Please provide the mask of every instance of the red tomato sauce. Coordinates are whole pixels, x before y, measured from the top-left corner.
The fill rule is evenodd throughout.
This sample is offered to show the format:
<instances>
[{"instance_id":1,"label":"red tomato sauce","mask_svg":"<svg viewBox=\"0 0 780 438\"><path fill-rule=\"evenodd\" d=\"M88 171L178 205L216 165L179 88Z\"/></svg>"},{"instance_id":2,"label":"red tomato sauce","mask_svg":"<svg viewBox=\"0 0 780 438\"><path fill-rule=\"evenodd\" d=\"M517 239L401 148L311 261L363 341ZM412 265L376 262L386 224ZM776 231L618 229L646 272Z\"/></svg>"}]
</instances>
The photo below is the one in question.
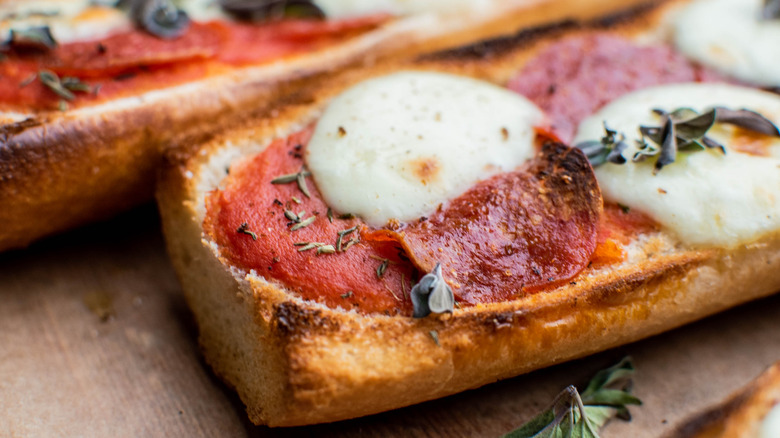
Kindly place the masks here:
<instances>
[{"instance_id":1,"label":"red tomato sauce","mask_svg":"<svg viewBox=\"0 0 780 438\"><path fill-rule=\"evenodd\" d=\"M598 267L623 262L625 254L622 246L629 244L637 235L658 231L660 226L653 219L641 212L613 203L605 203L598 234L598 242L591 260L594 266Z\"/></svg>"},{"instance_id":2,"label":"red tomato sauce","mask_svg":"<svg viewBox=\"0 0 780 438\"><path fill-rule=\"evenodd\" d=\"M377 27L390 18L386 15L374 15L360 18L334 21L292 20L260 24L227 23L223 22L193 23L181 37L168 40L155 37L139 30L123 32L103 39L65 44L47 52L10 52L6 60L0 61L0 109L9 110L19 109L50 110L57 109L62 98L37 79L36 74L41 70L51 70L61 77L76 77L92 88L91 92L74 91L75 99L67 103L71 106L81 106L180 84L226 72L239 67L262 64L318 50L348 39Z\"/></svg>"},{"instance_id":3,"label":"red tomato sauce","mask_svg":"<svg viewBox=\"0 0 780 438\"><path fill-rule=\"evenodd\" d=\"M208 199L204 229L220 245L222 253L231 263L246 269L255 269L258 274L282 284L306 299L322 302L331 307L355 308L364 313L381 312L411 314L412 308L409 293L418 276L410 263L399 256L399 249L394 241L361 240L342 252L317 254L317 249L298 251L304 247L295 243L315 242L337 246L338 232L356 226L360 229L366 226L358 219L339 219L339 212L333 212L332 223L328 217L327 208L311 178L306 178L311 197L307 198L295 182L286 184L271 184L275 177L300 171L303 164L301 149L308 141L311 131L307 131L273 142L264 152L249 160L231 167L224 189L214 192ZM317 218L310 225L293 231L294 223L283 215L286 210ZM357 239L360 234L358 230L342 238L342 248L352 239ZM247 233L238 231L245 222L245 230L255 233L257 240ZM377 271L384 264L381 275Z\"/></svg>"}]
</instances>

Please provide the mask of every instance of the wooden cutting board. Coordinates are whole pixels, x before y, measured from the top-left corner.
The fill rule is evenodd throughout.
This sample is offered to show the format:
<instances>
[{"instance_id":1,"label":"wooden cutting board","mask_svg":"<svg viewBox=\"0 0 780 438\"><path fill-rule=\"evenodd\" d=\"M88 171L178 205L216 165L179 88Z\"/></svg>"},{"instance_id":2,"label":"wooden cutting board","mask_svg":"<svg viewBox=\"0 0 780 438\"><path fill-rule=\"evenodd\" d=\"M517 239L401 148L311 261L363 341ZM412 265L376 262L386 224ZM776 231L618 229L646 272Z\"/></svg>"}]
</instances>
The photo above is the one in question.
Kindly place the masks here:
<instances>
[{"instance_id":1,"label":"wooden cutting board","mask_svg":"<svg viewBox=\"0 0 780 438\"><path fill-rule=\"evenodd\" d=\"M637 368L634 391L646 404L632 410L634 421L609 423L601 437L657 437L688 416L726 397L780 358L780 296L771 297L677 330L615 350L428 403L355 420L296 429L271 429L250 425L238 397L212 374L199 354L194 323L182 297L176 278L166 256L155 209L149 205L119 218L47 240L28 249L0 254L0 437L81 437L202 437L349 436L492 437L509 431L542 410L561 389L570 384L584 384L596 370L612 364L627 353L634 357Z\"/></svg>"}]
</instances>

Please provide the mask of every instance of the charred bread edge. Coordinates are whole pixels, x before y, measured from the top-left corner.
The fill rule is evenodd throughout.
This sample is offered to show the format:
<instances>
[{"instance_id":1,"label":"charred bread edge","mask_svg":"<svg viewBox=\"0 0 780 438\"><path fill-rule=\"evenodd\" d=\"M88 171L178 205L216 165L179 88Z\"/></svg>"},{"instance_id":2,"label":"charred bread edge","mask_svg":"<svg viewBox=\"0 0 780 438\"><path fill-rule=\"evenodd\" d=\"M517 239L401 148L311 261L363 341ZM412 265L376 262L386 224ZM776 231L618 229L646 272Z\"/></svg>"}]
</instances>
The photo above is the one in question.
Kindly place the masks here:
<instances>
[{"instance_id":1,"label":"charred bread edge","mask_svg":"<svg viewBox=\"0 0 780 438\"><path fill-rule=\"evenodd\" d=\"M477 29L491 21L519 15L526 10L555 0L517 0L507 7L506 14L487 14L471 21L456 17L413 16L393 21L375 30L325 50L260 66L246 68L224 75L60 113L23 114L16 112L0 112L0 187L0 250L22 247L41 237L109 216L150 199L162 151L172 139L189 134L198 136L232 123L232 119L244 117L244 113L261 114L269 102L287 90L281 85L357 62L370 64L378 56L388 56L395 51L408 51L415 42L446 45L456 41L475 39L486 31Z\"/></svg>"},{"instance_id":2,"label":"charred bread edge","mask_svg":"<svg viewBox=\"0 0 780 438\"><path fill-rule=\"evenodd\" d=\"M772 407L774 402L780 398L780 361L770 367L745 387L739 390L725 401L717 406L697 415L681 424L671 433L664 438L734 438L758 436L758 431L764 418Z\"/></svg>"},{"instance_id":3,"label":"charred bread edge","mask_svg":"<svg viewBox=\"0 0 780 438\"><path fill-rule=\"evenodd\" d=\"M771 294L780 288L780 232L736 248L699 250L673 249L637 265L631 263L606 268L577 279L578 283L513 301L456 310L454 314L418 319L399 316L365 315L303 301L253 273L238 271L220 257L218 248L203 235L204 200L208 191L218 186L231 161L259 152L270 140L296 131L315 120L328 97L355 80L405 67L454 69L449 62L378 67L346 74L314 91L308 103L291 104L277 109L274 118L258 120L251 127L229 133L209 143L194 154L171 152L157 193L169 251L200 329L200 341L207 360L221 377L239 393L253 422L273 426L293 426L352 418L437 398L654 335L744 302ZM462 68L457 72L485 78L492 77L486 68ZM505 68L499 64L491 79L501 84ZM522 54L511 53L510 59L522 59ZM430 334L437 331L438 345Z\"/></svg>"}]
</instances>

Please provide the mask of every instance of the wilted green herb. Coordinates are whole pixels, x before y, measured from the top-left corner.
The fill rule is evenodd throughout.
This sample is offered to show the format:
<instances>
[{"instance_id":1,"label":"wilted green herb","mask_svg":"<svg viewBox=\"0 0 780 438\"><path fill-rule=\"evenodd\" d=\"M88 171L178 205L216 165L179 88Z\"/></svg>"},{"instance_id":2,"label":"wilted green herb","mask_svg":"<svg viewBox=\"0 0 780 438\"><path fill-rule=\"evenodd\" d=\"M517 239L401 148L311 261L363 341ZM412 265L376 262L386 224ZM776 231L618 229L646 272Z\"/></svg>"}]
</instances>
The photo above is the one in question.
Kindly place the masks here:
<instances>
[{"instance_id":1,"label":"wilted green herb","mask_svg":"<svg viewBox=\"0 0 780 438\"><path fill-rule=\"evenodd\" d=\"M630 394L631 378L635 370L631 359L627 357L614 366L597 372L581 395L574 386L569 386L554 399L550 407L519 428L505 435L504 438L599 438L598 430L614 417L631 420L627 405L641 405L641 400Z\"/></svg>"}]
</instances>

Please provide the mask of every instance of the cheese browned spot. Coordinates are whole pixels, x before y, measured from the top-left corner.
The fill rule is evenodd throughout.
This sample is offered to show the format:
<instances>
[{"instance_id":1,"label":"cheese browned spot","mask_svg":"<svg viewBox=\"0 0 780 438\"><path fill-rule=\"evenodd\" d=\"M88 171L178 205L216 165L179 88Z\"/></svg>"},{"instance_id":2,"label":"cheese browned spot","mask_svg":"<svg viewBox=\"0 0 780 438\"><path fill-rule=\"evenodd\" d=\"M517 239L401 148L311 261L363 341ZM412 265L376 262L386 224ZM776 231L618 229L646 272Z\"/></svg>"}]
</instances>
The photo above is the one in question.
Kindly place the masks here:
<instances>
[{"instance_id":1,"label":"cheese browned spot","mask_svg":"<svg viewBox=\"0 0 780 438\"><path fill-rule=\"evenodd\" d=\"M459 301L472 304L505 300L568 280L587 266L596 247L602 203L593 171L581 151L552 143L544 146L542 152L521 170L500 174L480 183L425 220L416 222L401 231L379 230L373 236L390 236L398 240L418 269L429 273L440 261L446 279L452 286ZM372 233L366 233L368 241L373 239Z\"/></svg>"}]
</instances>

